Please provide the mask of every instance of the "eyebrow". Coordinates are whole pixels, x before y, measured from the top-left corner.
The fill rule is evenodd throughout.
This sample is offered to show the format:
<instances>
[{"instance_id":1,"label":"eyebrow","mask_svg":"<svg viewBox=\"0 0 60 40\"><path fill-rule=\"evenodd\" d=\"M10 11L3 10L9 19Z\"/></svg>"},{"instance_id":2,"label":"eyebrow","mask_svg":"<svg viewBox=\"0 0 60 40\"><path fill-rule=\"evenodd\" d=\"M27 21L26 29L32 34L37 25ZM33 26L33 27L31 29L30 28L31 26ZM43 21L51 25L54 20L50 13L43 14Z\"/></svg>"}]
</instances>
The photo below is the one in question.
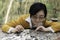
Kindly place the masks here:
<instances>
[{"instance_id":1,"label":"eyebrow","mask_svg":"<svg viewBox=\"0 0 60 40\"><path fill-rule=\"evenodd\" d=\"M34 17L38 17L37 15L34 15ZM39 17L44 16L45 15L40 15Z\"/></svg>"}]
</instances>

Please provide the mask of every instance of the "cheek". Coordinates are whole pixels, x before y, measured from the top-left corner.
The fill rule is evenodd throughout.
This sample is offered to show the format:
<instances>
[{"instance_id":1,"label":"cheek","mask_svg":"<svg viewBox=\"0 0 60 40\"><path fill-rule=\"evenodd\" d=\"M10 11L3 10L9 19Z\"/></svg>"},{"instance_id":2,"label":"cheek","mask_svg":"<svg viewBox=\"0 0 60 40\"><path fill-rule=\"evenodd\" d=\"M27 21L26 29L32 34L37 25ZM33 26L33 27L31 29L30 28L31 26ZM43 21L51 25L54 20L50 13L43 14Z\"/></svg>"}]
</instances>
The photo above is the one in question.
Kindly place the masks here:
<instances>
[{"instance_id":1,"label":"cheek","mask_svg":"<svg viewBox=\"0 0 60 40\"><path fill-rule=\"evenodd\" d=\"M36 23L36 21L34 20L31 22Z\"/></svg>"},{"instance_id":2,"label":"cheek","mask_svg":"<svg viewBox=\"0 0 60 40\"><path fill-rule=\"evenodd\" d=\"M45 21L44 19L42 20L40 20L37 22L37 20L32 21L35 22L33 23L39 23Z\"/></svg>"},{"instance_id":3,"label":"cheek","mask_svg":"<svg viewBox=\"0 0 60 40\"><path fill-rule=\"evenodd\" d=\"M40 19L38 23L37 20L32 20L32 23L35 24L39 24L40 22L44 22L46 20L44 19L41 20Z\"/></svg>"},{"instance_id":4,"label":"cheek","mask_svg":"<svg viewBox=\"0 0 60 40\"><path fill-rule=\"evenodd\" d=\"M32 20L32 23L35 24L36 24L36 20Z\"/></svg>"},{"instance_id":5,"label":"cheek","mask_svg":"<svg viewBox=\"0 0 60 40\"><path fill-rule=\"evenodd\" d=\"M43 22L45 20L40 20L40 22Z\"/></svg>"},{"instance_id":6,"label":"cheek","mask_svg":"<svg viewBox=\"0 0 60 40\"><path fill-rule=\"evenodd\" d=\"M45 20L45 19L41 19L40 22L46 21Z\"/></svg>"}]
</instances>

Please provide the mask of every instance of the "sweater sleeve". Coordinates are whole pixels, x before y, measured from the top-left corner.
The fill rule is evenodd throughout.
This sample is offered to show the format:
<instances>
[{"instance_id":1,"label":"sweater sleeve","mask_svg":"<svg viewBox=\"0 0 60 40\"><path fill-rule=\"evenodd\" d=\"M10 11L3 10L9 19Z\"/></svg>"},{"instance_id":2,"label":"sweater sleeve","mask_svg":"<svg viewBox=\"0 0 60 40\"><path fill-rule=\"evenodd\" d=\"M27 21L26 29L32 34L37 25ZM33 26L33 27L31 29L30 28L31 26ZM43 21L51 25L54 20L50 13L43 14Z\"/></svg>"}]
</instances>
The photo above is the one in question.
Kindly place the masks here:
<instances>
[{"instance_id":1,"label":"sweater sleeve","mask_svg":"<svg viewBox=\"0 0 60 40\"><path fill-rule=\"evenodd\" d=\"M46 24L46 26L50 26L48 28L53 32L55 32L60 31L60 22L53 22L47 21Z\"/></svg>"},{"instance_id":2,"label":"sweater sleeve","mask_svg":"<svg viewBox=\"0 0 60 40\"><path fill-rule=\"evenodd\" d=\"M53 22L50 27L55 31L53 32L57 32L60 31L60 22Z\"/></svg>"},{"instance_id":3,"label":"sweater sleeve","mask_svg":"<svg viewBox=\"0 0 60 40\"><path fill-rule=\"evenodd\" d=\"M2 31L4 32L8 32L12 29L14 29L17 25L21 25L25 28L28 28L28 24L25 20L29 15L28 13L27 15L25 14L21 16L16 20L10 20L12 21L5 23L7 24L2 25Z\"/></svg>"}]
</instances>

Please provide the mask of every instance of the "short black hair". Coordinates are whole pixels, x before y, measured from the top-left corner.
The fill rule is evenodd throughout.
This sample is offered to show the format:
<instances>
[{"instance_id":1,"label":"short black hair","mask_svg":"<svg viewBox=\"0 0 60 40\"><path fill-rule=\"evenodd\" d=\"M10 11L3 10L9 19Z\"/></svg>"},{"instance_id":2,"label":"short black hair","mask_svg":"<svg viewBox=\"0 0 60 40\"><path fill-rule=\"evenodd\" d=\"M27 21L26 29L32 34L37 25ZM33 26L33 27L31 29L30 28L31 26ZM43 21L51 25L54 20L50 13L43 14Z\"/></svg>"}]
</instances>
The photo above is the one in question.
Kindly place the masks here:
<instances>
[{"instance_id":1,"label":"short black hair","mask_svg":"<svg viewBox=\"0 0 60 40\"><path fill-rule=\"evenodd\" d=\"M45 4L38 2L33 4L32 4L29 10L30 16L36 15L37 12L41 10L43 10L45 15L44 17L48 16L47 15L47 9L45 5Z\"/></svg>"}]
</instances>

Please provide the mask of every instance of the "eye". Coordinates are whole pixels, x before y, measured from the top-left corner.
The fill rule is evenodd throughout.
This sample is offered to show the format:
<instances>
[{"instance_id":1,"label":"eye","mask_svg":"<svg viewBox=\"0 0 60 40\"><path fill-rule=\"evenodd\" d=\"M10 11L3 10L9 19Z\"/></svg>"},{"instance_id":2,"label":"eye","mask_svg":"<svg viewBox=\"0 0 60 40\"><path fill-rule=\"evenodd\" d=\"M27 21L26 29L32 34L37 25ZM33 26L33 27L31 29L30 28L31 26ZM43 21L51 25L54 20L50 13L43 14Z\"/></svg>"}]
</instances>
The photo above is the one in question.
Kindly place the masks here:
<instances>
[{"instance_id":1,"label":"eye","mask_svg":"<svg viewBox=\"0 0 60 40\"><path fill-rule=\"evenodd\" d=\"M44 16L40 16L39 18L44 19Z\"/></svg>"}]
</instances>

